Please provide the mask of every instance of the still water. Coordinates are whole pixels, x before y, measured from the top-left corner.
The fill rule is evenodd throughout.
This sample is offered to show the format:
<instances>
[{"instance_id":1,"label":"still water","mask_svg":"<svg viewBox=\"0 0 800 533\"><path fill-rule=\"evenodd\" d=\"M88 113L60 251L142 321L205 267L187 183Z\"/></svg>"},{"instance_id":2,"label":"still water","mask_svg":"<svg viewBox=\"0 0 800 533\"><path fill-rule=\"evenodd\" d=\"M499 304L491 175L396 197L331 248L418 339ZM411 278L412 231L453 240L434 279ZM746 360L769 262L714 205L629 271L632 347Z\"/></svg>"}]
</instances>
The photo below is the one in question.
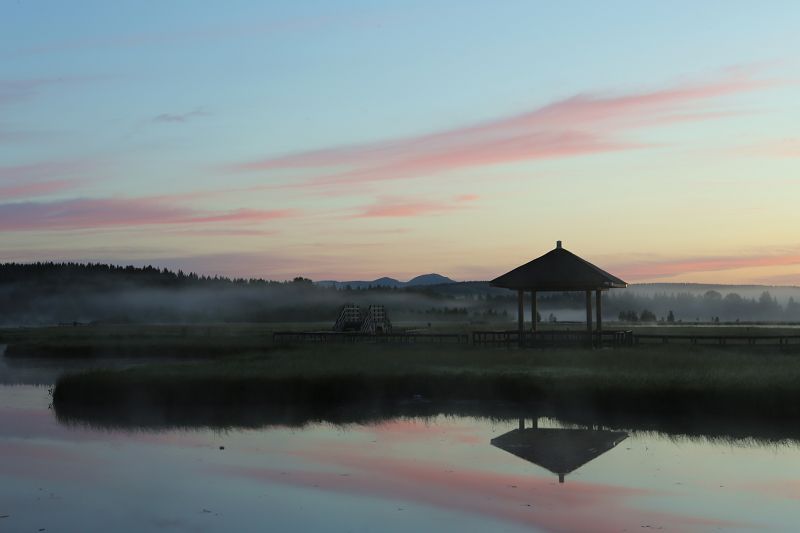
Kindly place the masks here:
<instances>
[{"instance_id":1,"label":"still water","mask_svg":"<svg viewBox=\"0 0 800 533\"><path fill-rule=\"evenodd\" d=\"M218 430L203 428L152 430L132 428L112 429L59 423L49 405L48 385L0 385L0 531L399 531L747 531L751 530L796 531L800 525L800 448L796 442L711 439L632 431L621 428L579 429L552 419L525 420L521 431L520 421L465 417L394 418L362 425L309 424L305 426Z\"/></svg>"}]
</instances>

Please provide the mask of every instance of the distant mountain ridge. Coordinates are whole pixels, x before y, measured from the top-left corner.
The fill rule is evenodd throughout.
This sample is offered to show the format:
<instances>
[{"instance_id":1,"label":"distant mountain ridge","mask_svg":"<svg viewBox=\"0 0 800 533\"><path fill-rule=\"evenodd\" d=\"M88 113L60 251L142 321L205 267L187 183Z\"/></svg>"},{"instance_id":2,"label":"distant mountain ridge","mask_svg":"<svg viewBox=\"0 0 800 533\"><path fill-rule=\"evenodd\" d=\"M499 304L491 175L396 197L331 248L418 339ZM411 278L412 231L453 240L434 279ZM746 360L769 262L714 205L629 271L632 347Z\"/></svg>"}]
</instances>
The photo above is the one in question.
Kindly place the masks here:
<instances>
[{"instance_id":1,"label":"distant mountain ridge","mask_svg":"<svg viewBox=\"0 0 800 533\"><path fill-rule=\"evenodd\" d=\"M417 276L405 282L389 277L383 277L370 281L357 280L351 281L346 281L324 280L315 283L320 286L342 288L349 287L353 289L360 289L370 287L380 287L399 288L449 284L458 282L440 274L431 273Z\"/></svg>"}]
</instances>

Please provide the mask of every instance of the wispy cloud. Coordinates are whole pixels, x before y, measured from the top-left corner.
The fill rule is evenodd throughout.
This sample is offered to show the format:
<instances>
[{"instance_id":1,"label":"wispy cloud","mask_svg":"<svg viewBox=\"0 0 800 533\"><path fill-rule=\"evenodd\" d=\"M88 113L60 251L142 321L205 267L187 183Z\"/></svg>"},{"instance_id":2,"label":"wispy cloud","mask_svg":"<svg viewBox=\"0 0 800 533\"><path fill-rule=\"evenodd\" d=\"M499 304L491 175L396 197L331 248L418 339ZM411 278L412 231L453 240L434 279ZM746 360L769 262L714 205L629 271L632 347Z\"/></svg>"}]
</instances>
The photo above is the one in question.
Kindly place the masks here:
<instances>
[{"instance_id":1,"label":"wispy cloud","mask_svg":"<svg viewBox=\"0 0 800 533\"><path fill-rule=\"evenodd\" d=\"M23 101L33 97L43 88L56 85L96 81L105 78L99 77L87 77L63 76L62 77L38 78L16 80L6 80L0 79L0 105Z\"/></svg>"},{"instance_id":2,"label":"wispy cloud","mask_svg":"<svg viewBox=\"0 0 800 533\"><path fill-rule=\"evenodd\" d=\"M25 182L31 180L56 179L88 173L98 169L98 163L89 161L47 161L22 165L0 166L0 180L11 182Z\"/></svg>"},{"instance_id":3,"label":"wispy cloud","mask_svg":"<svg viewBox=\"0 0 800 533\"><path fill-rule=\"evenodd\" d=\"M737 70L711 82L678 85L659 90L616 96L589 94L577 95L531 111L469 126L419 136L381 142L308 151L241 163L229 167L234 171L277 173L282 170L297 169L313 169L317 176L300 186L334 185L419 177L466 168L540 159L573 157L591 154L644 148L652 145L623 138L620 134L632 129L657 126L676 121L689 122L712 120L727 116L728 112L704 108L708 104L726 96L767 88L778 83L754 79L747 71Z\"/></svg>"},{"instance_id":4,"label":"wispy cloud","mask_svg":"<svg viewBox=\"0 0 800 533\"><path fill-rule=\"evenodd\" d=\"M68 190L74 190L80 182L77 180L68 180L56 180L10 185L4 185L0 184L0 198L6 200L44 196Z\"/></svg>"},{"instance_id":5,"label":"wispy cloud","mask_svg":"<svg viewBox=\"0 0 800 533\"><path fill-rule=\"evenodd\" d=\"M38 89L44 86L59 83L60 80L56 79L40 78L42 79L14 80L0 80L0 105L21 100L24 100L33 96L37 93Z\"/></svg>"},{"instance_id":6,"label":"wispy cloud","mask_svg":"<svg viewBox=\"0 0 800 533\"><path fill-rule=\"evenodd\" d=\"M213 227L198 229L194 228L190 229L175 229L170 232L189 236L206 237L233 236L239 236L260 237L271 236L277 233L275 230L268 230L244 228L218 228Z\"/></svg>"},{"instance_id":7,"label":"wispy cloud","mask_svg":"<svg viewBox=\"0 0 800 533\"><path fill-rule=\"evenodd\" d=\"M402 217L414 217L424 215L438 214L466 208L472 203L478 199L478 195L461 195L447 201L441 201L388 197L383 197L372 205L366 207L352 217L359 218Z\"/></svg>"},{"instance_id":8,"label":"wispy cloud","mask_svg":"<svg viewBox=\"0 0 800 533\"><path fill-rule=\"evenodd\" d=\"M800 268L797 271L787 274L772 275L760 276L753 281L763 284L772 285L779 285L800 286Z\"/></svg>"},{"instance_id":9,"label":"wispy cloud","mask_svg":"<svg viewBox=\"0 0 800 533\"><path fill-rule=\"evenodd\" d=\"M293 216L297 214L294 210L288 209L265 210L243 209L228 211L213 211L190 208L156 199L146 198L97 198L93 199L74 199L45 202L21 202L0 204L0 230L5 231L92 229L161 225L222 223L253 224Z\"/></svg>"},{"instance_id":10,"label":"wispy cloud","mask_svg":"<svg viewBox=\"0 0 800 533\"><path fill-rule=\"evenodd\" d=\"M5 143L21 143L51 137L55 134L50 132L11 128L6 127L0 123L0 144Z\"/></svg>"},{"instance_id":11,"label":"wispy cloud","mask_svg":"<svg viewBox=\"0 0 800 533\"><path fill-rule=\"evenodd\" d=\"M611 266L609 270L618 274L624 279L631 281L664 278L699 272L711 272L731 270L743 268L784 266L800 264L800 252L794 251L786 253L767 255L729 256L717 256L697 257L621 263L615 266Z\"/></svg>"},{"instance_id":12,"label":"wispy cloud","mask_svg":"<svg viewBox=\"0 0 800 533\"><path fill-rule=\"evenodd\" d=\"M168 113L159 114L153 118L153 122L172 123L184 123L190 120L201 117L209 116L211 113L199 108L192 111L178 114Z\"/></svg>"},{"instance_id":13,"label":"wispy cloud","mask_svg":"<svg viewBox=\"0 0 800 533\"><path fill-rule=\"evenodd\" d=\"M73 193L83 185L91 180L91 176L100 168L100 163L92 161L50 161L23 165L0 166L0 198L4 201L15 199L27 199L69 191Z\"/></svg>"},{"instance_id":14,"label":"wispy cloud","mask_svg":"<svg viewBox=\"0 0 800 533\"><path fill-rule=\"evenodd\" d=\"M765 157L780 158L800 158L800 138L786 138L739 148L735 151L740 154Z\"/></svg>"}]
</instances>

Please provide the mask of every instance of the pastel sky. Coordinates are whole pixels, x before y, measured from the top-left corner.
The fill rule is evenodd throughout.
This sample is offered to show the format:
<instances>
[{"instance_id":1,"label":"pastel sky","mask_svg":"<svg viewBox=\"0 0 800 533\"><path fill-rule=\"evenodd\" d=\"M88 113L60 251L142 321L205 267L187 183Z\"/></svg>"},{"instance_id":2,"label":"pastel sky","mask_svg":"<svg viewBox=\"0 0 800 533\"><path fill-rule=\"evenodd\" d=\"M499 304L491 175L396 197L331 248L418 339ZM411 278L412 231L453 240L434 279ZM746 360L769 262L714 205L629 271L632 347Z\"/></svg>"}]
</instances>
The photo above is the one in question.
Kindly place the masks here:
<instances>
[{"instance_id":1,"label":"pastel sky","mask_svg":"<svg viewBox=\"0 0 800 533\"><path fill-rule=\"evenodd\" d=\"M489 279L550 250L558 238L571 250L631 282L658 281L800 284L800 3L772 1L638 2L288 1L170 2L0 0L0 261L69 260L158 265L210 274L288 279L300 274L315 279L367 279L387 275L402 279L433 271L461 280Z\"/></svg>"}]
</instances>

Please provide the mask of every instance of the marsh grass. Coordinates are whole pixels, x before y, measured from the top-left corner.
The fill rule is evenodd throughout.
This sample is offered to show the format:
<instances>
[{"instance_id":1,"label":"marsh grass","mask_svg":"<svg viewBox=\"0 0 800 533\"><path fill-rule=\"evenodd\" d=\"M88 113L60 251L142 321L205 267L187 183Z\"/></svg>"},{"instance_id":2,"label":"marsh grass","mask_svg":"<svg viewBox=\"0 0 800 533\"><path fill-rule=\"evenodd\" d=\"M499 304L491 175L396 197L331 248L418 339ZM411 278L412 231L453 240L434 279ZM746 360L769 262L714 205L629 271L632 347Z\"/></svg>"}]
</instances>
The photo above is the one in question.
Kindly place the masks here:
<instances>
[{"instance_id":1,"label":"marsh grass","mask_svg":"<svg viewBox=\"0 0 800 533\"><path fill-rule=\"evenodd\" d=\"M138 421L149 424L205 421L209 425L257 425L269 422L298 424L309 420L356 421L393 413L429 413L482 414L497 409L505 413L538 413L588 423L603 420L618 427L634 424L646 428L672 425L685 433L697 430L698 425L721 424L731 426L781 428L800 419L800 357L787 353L683 347L636 348L609 350L531 350L475 348L466 346L417 347L376 345L334 346L309 346L268 349L258 353L217 360L176 365L152 365L123 370L96 370L62 377L56 385L53 399L57 414L64 420Z\"/></svg>"},{"instance_id":2,"label":"marsh grass","mask_svg":"<svg viewBox=\"0 0 800 533\"><path fill-rule=\"evenodd\" d=\"M224 357L249 352L255 352L272 344L272 329L259 324L211 324L201 325L106 325L22 328L8 328L0 330L0 343L7 344L5 356L11 357L82 358L123 357L188 357L192 358L209 357Z\"/></svg>"}]
</instances>

